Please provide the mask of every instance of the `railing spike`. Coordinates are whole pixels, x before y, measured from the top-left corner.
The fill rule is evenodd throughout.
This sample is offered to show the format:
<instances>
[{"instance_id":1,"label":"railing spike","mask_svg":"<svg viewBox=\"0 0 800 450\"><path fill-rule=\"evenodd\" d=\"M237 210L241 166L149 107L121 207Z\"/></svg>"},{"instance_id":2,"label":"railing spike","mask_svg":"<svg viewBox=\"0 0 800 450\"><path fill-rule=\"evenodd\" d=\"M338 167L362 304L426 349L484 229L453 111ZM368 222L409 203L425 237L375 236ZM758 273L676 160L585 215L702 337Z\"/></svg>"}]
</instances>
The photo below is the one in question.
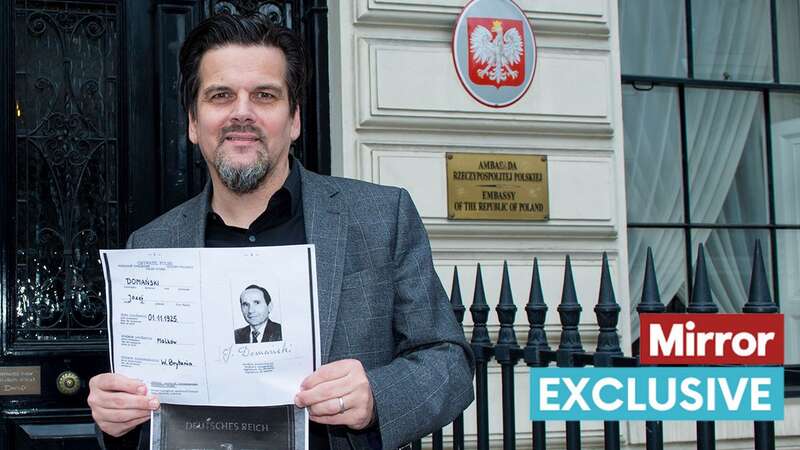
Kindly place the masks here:
<instances>
[{"instance_id":1,"label":"railing spike","mask_svg":"<svg viewBox=\"0 0 800 450\"><path fill-rule=\"evenodd\" d=\"M612 304L617 305L617 303L611 279L607 253L603 252L602 256L600 289L599 293L598 304Z\"/></svg>"},{"instance_id":2,"label":"railing spike","mask_svg":"<svg viewBox=\"0 0 800 450\"><path fill-rule=\"evenodd\" d=\"M569 255L566 255L565 261L564 280L562 290L561 304L579 304L574 284L574 279L571 266L571 260Z\"/></svg>"},{"instance_id":3,"label":"railing spike","mask_svg":"<svg viewBox=\"0 0 800 450\"><path fill-rule=\"evenodd\" d=\"M557 362L560 367L568 367L573 365L571 353L583 352L583 349L578 328L582 308L578 301L572 271L570 258L567 254L565 263L564 278L561 301L557 308L559 315L562 328L559 346L557 350Z\"/></svg>"},{"instance_id":4,"label":"railing spike","mask_svg":"<svg viewBox=\"0 0 800 450\"><path fill-rule=\"evenodd\" d=\"M652 251L651 247L647 247L647 251L645 271L641 300L636 309L639 314L644 313L661 313L665 311L666 307L661 301Z\"/></svg>"},{"instance_id":5,"label":"railing spike","mask_svg":"<svg viewBox=\"0 0 800 450\"><path fill-rule=\"evenodd\" d=\"M596 348L595 359L595 365L600 366L607 367L611 366L611 356L623 356L617 333L617 326L621 309L616 300L611 279L607 253L603 252L602 258L601 277L598 302L594 309L599 327L598 343Z\"/></svg>"},{"instance_id":6,"label":"railing spike","mask_svg":"<svg viewBox=\"0 0 800 450\"><path fill-rule=\"evenodd\" d=\"M514 404L515 395L514 388L514 368L521 354L513 327L517 307L515 306L511 290L509 273L507 261L504 260L499 301L496 310L500 327L497 343L494 348L495 358L501 367L501 379L503 442L503 449L513 449L516 437L514 413L515 409Z\"/></svg>"},{"instance_id":7,"label":"railing spike","mask_svg":"<svg viewBox=\"0 0 800 450\"><path fill-rule=\"evenodd\" d=\"M457 266L454 270L450 299L452 309L458 323L462 325L466 309L463 304Z\"/></svg>"},{"instance_id":8,"label":"railing spike","mask_svg":"<svg viewBox=\"0 0 800 450\"><path fill-rule=\"evenodd\" d=\"M473 326L471 340L471 345L475 358L475 389L478 443L478 449L489 450L489 417L488 406L489 402L488 387L488 363L493 355L493 348L488 333L486 325L490 309L486 301L480 264L478 262L477 266L474 295L470 311L473 321Z\"/></svg>"},{"instance_id":9,"label":"railing spike","mask_svg":"<svg viewBox=\"0 0 800 450\"><path fill-rule=\"evenodd\" d=\"M470 311L473 321L473 328L472 332L471 343L476 344L491 344L486 326L490 309L486 301L485 292L482 279L482 275L480 263L477 263L477 269L473 302L470 307Z\"/></svg>"},{"instance_id":10,"label":"railing spike","mask_svg":"<svg viewBox=\"0 0 800 450\"><path fill-rule=\"evenodd\" d=\"M526 345L523 351L525 362L532 367L547 367L550 360L543 357L543 352L551 353L544 328L548 307L544 301L539 270L538 259L534 257L529 298L525 308L529 325L529 330ZM532 421L533 450L543 450L546 446L546 421Z\"/></svg>"},{"instance_id":11,"label":"railing spike","mask_svg":"<svg viewBox=\"0 0 800 450\"><path fill-rule=\"evenodd\" d=\"M599 330L597 346L593 356L593 366L598 367L614 367L614 357L620 357L624 355L621 349L617 329L621 308L616 299L613 288L607 252L603 251L602 255L601 272L598 302L594 308ZM614 449L620 448L619 432L619 422L613 421L604 421L604 440L605 448Z\"/></svg>"},{"instance_id":12,"label":"railing spike","mask_svg":"<svg viewBox=\"0 0 800 450\"><path fill-rule=\"evenodd\" d=\"M688 303L687 312L692 313L714 313L718 312L718 307L714 303L711 293L704 253L704 247L701 243L699 246L695 273L694 286L692 291L692 295Z\"/></svg>"},{"instance_id":13,"label":"railing spike","mask_svg":"<svg viewBox=\"0 0 800 450\"><path fill-rule=\"evenodd\" d=\"M538 263L538 259L534 257L531 285L528 303L525 306L529 324L529 330L526 347L538 350L550 350L545 331L544 326L548 309L543 296Z\"/></svg>"},{"instance_id":14,"label":"railing spike","mask_svg":"<svg viewBox=\"0 0 800 450\"><path fill-rule=\"evenodd\" d=\"M691 296L686 309L688 313L714 313L718 312L718 307L713 303L708 276L704 253L704 246L700 243L696 265L694 284ZM714 422L706 421L698 421L696 424L696 437L698 444L698 448L714 449L715 435L715 426Z\"/></svg>"},{"instance_id":15,"label":"railing spike","mask_svg":"<svg viewBox=\"0 0 800 450\"><path fill-rule=\"evenodd\" d=\"M562 329L558 348L556 352L556 363L558 367L577 367L575 357L577 353L584 353L578 328L582 308L577 299L569 254L566 258L561 301L557 308L559 315ZM575 449L580 448L580 422L567 420L566 424L567 438L567 449Z\"/></svg>"},{"instance_id":16,"label":"railing spike","mask_svg":"<svg viewBox=\"0 0 800 450\"><path fill-rule=\"evenodd\" d=\"M504 261L500 294L499 302L496 309L500 326L497 345L503 345L516 346L517 342L513 326L517 308L514 302L510 282L507 262Z\"/></svg>"},{"instance_id":17,"label":"railing spike","mask_svg":"<svg viewBox=\"0 0 800 450\"><path fill-rule=\"evenodd\" d=\"M762 255L760 240L757 239L755 243L754 256L752 272L748 299L743 308L743 312L748 313L778 313L778 306L772 300L767 280L766 270Z\"/></svg>"},{"instance_id":18,"label":"railing spike","mask_svg":"<svg viewBox=\"0 0 800 450\"><path fill-rule=\"evenodd\" d=\"M743 308L744 313L776 313L780 310L772 300L767 280L767 276L761 250L760 240L757 239L755 243L752 272L750 285L748 299ZM775 449L775 430L774 422L770 421L756 421L754 424L754 448L758 450L769 449Z\"/></svg>"},{"instance_id":19,"label":"railing spike","mask_svg":"<svg viewBox=\"0 0 800 450\"><path fill-rule=\"evenodd\" d=\"M686 312L691 313L707 313L711 314L716 313L719 309L711 297L711 287L708 282L708 270L706 266L706 258L702 243L697 251L697 261L694 274L694 287L692 290L692 295L689 299L689 304L686 308ZM714 422L704 421L698 421L696 425L697 431L697 448L701 448L714 449L715 435L714 427Z\"/></svg>"},{"instance_id":20,"label":"railing spike","mask_svg":"<svg viewBox=\"0 0 800 450\"><path fill-rule=\"evenodd\" d=\"M666 311L666 307L661 301L657 279L652 248L648 246L647 250L645 270L642 293L640 301L636 308L638 314L647 313L662 313ZM646 421L645 426L647 437L647 448L662 448L658 446L663 446L663 423L660 421ZM638 344L635 351L637 356L639 353Z\"/></svg>"}]
</instances>

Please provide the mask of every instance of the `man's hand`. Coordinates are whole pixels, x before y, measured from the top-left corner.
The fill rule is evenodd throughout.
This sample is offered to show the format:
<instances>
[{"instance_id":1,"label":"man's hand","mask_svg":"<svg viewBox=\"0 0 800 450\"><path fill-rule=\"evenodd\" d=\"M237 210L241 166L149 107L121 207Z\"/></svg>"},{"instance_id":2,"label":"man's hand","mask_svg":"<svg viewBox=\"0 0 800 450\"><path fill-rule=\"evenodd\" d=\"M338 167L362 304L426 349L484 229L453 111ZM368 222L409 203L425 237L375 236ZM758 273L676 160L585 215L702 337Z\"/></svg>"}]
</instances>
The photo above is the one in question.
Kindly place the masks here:
<instances>
[{"instance_id":1,"label":"man's hand","mask_svg":"<svg viewBox=\"0 0 800 450\"><path fill-rule=\"evenodd\" d=\"M90 393L87 400L91 409L93 418L101 430L110 435L116 437L123 435L150 418L150 411L159 409L159 402L155 397L147 396L146 386L140 381L129 378L119 374L105 373L94 377L89 381Z\"/></svg>"},{"instance_id":2,"label":"man's hand","mask_svg":"<svg viewBox=\"0 0 800 450\"><path fill-rule=\"evenodd\" d=\"M322 366L302 382L300 391L295 398L295 406L308 408L311 420L322 424L335 425L344 425L356 430L360 430L370 425L373 419L373 407L374 401L370 385L363 367L360 361L352 359L336 361Z\"/></svg>"}]
</instances>

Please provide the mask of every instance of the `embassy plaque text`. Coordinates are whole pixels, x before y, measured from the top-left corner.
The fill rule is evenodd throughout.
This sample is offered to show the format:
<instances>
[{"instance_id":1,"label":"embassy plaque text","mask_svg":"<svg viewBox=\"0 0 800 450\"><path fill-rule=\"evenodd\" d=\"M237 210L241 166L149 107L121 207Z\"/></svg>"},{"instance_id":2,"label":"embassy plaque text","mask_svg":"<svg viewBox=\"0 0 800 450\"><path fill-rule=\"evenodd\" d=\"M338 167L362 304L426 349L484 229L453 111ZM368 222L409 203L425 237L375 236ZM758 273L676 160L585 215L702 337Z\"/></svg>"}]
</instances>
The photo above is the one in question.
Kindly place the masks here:
<instances>
[{"instance_id":1,"label":"embassy plaque text","mask_svg":"<svg viewBox=\"0 0 800 450\"><path fill-rule=\"evenodd\" d=\"M448 219L498 220L547 220L549 216L547 165L547 157L542 155L447 153Z\"/></svg>"},{"instance_id":2,"label":"embassy plaque text","mask_svg":"<svg viewBox=\"0 0 800 450\"><path fill-rule=\"evenodd\" d=\"M41 370L40 366L10 366L8 367L0 367L0 395L5 396L32 395L40 395L41 391Z\"/></svg>"}]
</instances>

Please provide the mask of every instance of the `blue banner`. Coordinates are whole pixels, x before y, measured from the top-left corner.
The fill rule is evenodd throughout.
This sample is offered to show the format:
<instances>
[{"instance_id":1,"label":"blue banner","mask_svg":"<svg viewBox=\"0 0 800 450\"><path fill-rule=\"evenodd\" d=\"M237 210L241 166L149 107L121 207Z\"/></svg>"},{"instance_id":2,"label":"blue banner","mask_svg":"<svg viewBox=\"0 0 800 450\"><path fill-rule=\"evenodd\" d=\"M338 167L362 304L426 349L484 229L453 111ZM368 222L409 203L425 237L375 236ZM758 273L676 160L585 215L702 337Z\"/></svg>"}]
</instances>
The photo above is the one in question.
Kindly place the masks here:
<instances>
[{"instance_id":1,"label":"blue banner","mask_svg":"<svg viewBox=\"0 0 800 450\"><path fill-rule=\"evenodd\" d=\"M583 368L531 368L531 420L757 420L761 421L782 420L784 413L784 367L691 367Z\"/></svg>"}]
</instances>

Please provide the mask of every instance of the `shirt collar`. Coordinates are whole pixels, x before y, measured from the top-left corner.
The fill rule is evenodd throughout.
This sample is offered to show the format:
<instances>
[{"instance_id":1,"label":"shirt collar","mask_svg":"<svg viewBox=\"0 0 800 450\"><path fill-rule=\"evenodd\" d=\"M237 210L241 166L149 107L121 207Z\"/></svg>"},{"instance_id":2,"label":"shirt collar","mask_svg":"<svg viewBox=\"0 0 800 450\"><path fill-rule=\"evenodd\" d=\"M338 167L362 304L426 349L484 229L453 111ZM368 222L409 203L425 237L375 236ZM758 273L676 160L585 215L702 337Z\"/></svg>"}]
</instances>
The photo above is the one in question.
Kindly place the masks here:
<instances>
[{"instance_id":1,"label":"shirt collar","mask_svg":"<svg viewBox=\"0 0 800 450\"><path fill-rule=\"evenodd\" d=\"M258 332L258 338L259 340L263 338L264 332L264 331L269 320L268 320L256 327L250 325L250 334L252 335L253 330L259 331Z\"/></svg>"}]
</instances>

